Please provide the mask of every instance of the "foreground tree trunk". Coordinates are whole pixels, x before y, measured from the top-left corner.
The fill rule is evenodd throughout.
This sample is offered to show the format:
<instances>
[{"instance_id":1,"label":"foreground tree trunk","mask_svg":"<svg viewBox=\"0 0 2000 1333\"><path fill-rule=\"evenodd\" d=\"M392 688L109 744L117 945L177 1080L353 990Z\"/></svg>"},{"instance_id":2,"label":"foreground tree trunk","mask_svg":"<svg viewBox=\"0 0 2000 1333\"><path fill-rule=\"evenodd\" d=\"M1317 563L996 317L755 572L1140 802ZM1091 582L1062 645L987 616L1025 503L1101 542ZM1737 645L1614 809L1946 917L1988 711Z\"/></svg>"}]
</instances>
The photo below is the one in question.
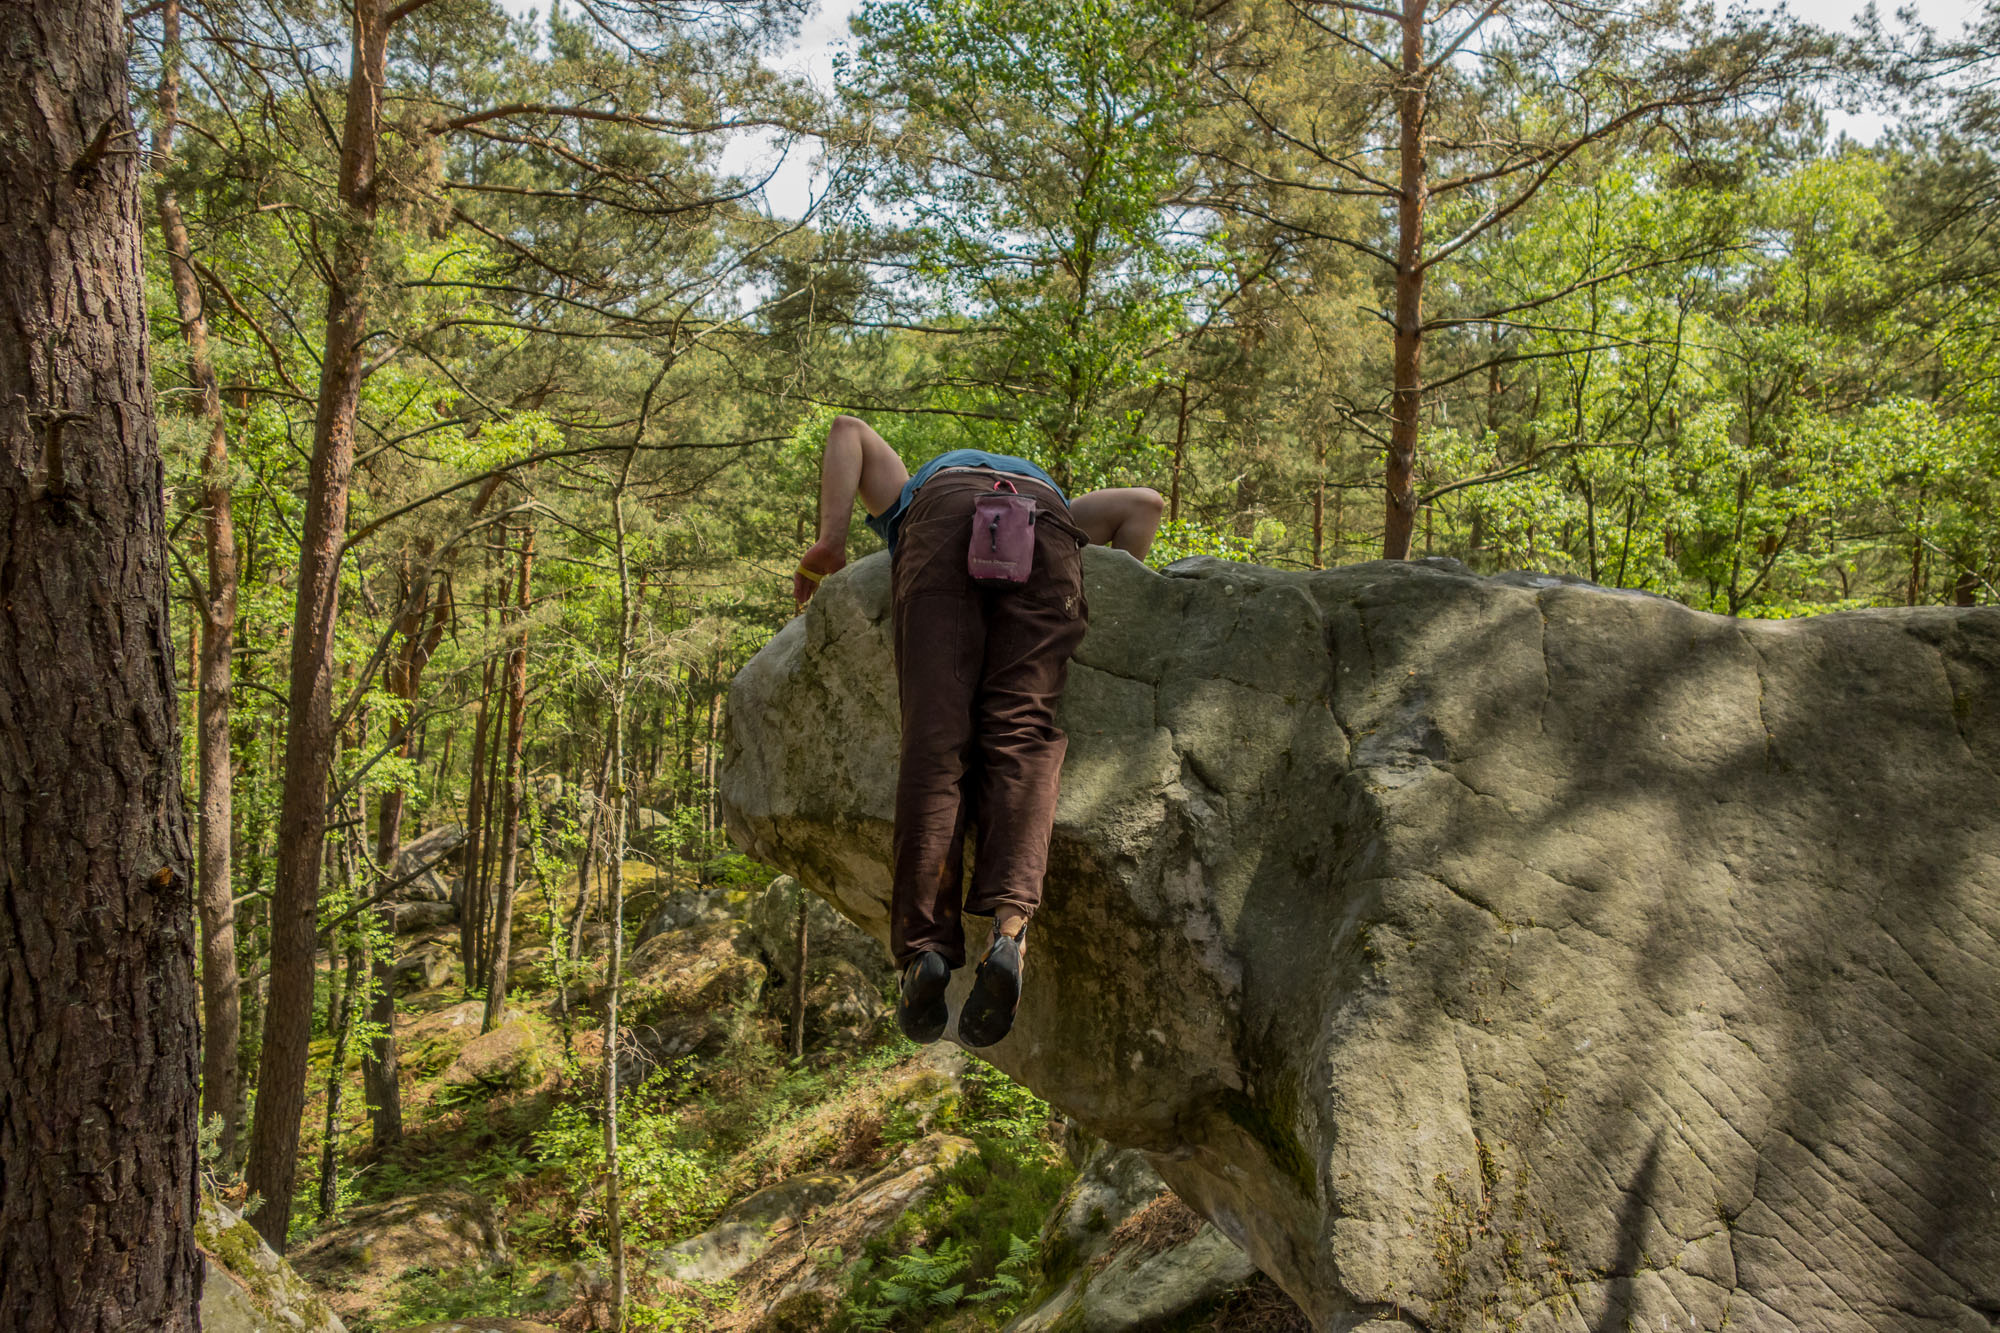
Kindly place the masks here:
<instances>
[{"instance_id":1,"label":"foreground tree trunk","mask_svg":"<svg viewBox=\"0 0 2000 1333\"><path fill-rule=\"evenodd\" d=\"M195 1246L198 1034L196 1020L190 850L181 799L160 464L154 436L139 248L140 162L130 118L124 14L109 0L0 6L0 47L9 57L0 97L0 477L0 1141L0 1329L175 1333L196 1329L201 1270Z\"/></svg>"},{"instance_id":2,"label":"foreground tree trunk","mask_svg":"<svg viewBox=\"0 0 2000 1333\"><path fill-rule=\"evenodd\" d=\"M231 1167L240 1162L240 1133L248 1105L237 1065L242 1022L231 856L233 826L231 734L232 682L238 567L231 506L226 427L218 380L209 349L209 333L183 213L164 169L172 154L178 112L179 5L170 0L163 14L164 51L153 153L162 170L155 197L180 326L188 355L188 369L208 432L204 463L204 525L207 585L195 590L201 622L196 747L198 775L198 912L201 930L202 1050L202 1116L219 1122L217 1153Z\"/></svg>"},{"instance_id":3,"label":"foreground tree trunk","mask_svg":"<svg viewBox=\"0 0 2000 1333\"><path fill-rule=\"evenodd\" d=\"M271 909L271 963L264 1043L257 1076L258 1101L246 1174L251 1189L263 1202L249 1220L272 1247L283 1253L291 1212L311 1034L315 929L328 782L333 754L332 681L340 565L345 532L355 422L366 366L364 351L376 192L376 163L389 22L379 0L357 0L353 8L353 40L338 189L344 224L335 242L293 621L288 721L278 836L278 873Z\"/></svg>"}]
</instances>

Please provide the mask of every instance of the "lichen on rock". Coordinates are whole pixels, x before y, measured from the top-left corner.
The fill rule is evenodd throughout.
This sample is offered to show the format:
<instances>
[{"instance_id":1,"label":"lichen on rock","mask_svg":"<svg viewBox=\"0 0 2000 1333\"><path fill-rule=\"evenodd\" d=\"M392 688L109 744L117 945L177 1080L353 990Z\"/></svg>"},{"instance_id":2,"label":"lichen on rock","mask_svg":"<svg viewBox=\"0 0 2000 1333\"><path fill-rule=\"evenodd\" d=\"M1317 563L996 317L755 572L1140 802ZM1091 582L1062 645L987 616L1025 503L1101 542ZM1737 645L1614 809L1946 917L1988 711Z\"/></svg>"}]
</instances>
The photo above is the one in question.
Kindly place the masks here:
<instances>
[{"instance_id":1,"label":"lichen on rock","mask_svg":"<svg viewBox=\"0 0 2000 1333\"><path fill-rule=\"evenodd\" d=\"M253 1228L226 1205L204 1191L194 1233L204 1259L204 1281L200 1310L204 1333L345 1333L345 1325L315 1290L263 1241Z\"/></svg>"},{"instance_id":2,"label":"lichen on rock","mask_svg":"<svg viewBox=\"0 0 2000 1333\"><path fill-rule=\"evenodd\" d=\"M1943 607L1752 623L1546 575L1475 576L1448 561L1379 562L1305 574L1201 560L1154 572L1113 551L1085 553L1091 621L1060 716L1070 738L1048 880L1018 1026L988 1057L1095 1134L1146 1151L1164 1179L1326 1327L1364 1318L1428 1330L1763 1326L1845 1332L1985 1327L2000 1301L2000 1056L1982 1036L2000 1027L2000 612ZM736 840L884 940L897 727L885 557L840 572L736 678L730 698L723 804Z\"/></svg>"}]
</instances>

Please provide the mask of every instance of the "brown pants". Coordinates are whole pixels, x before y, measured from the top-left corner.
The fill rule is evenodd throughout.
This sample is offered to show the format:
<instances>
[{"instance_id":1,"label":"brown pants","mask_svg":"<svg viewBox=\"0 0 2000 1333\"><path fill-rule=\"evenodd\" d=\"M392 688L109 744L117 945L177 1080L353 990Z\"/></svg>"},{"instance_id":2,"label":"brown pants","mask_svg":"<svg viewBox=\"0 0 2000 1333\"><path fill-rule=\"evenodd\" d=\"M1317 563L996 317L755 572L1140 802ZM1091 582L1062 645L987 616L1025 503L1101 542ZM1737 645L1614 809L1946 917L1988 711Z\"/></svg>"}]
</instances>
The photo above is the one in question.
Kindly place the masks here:
<instances>
[{"instance_id":1,"label":"brown pants","mask_svg":"<svg viewBox=\"0 0 2000 1333\"><path fill-rule=\"evenodd\" d=\"M1039 504L1033 577L1017 590L988 590L972 582L965 567L974 501L999 474L983 471L939 473L919 490L900 526L893 568L893 608L902 733L895 811L891 948L900 967L922 950L938 952L955 968L966 962L961 912L989 916L1005 906L1032 915L1040 900L1067 738L1053 721L1072 657L1085 634L1087 614L1081 578L1081 547L1087 542L1053 491L1027 479L1009 477ZM977 831L971 891L961 905L964 839L968 828Z\"/></svg>"}]
</instances>

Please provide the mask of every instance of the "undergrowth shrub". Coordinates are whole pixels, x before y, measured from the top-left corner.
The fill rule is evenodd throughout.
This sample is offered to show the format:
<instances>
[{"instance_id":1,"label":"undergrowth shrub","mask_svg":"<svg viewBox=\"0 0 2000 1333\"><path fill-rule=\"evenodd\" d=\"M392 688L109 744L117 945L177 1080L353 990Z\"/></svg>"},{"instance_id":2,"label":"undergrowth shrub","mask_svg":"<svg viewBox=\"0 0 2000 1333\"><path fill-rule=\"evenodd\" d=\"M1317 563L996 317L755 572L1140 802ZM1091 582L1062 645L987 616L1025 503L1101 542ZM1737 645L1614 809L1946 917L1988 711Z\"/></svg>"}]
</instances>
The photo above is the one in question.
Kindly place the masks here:
<instances>
[{"instance_id":1,"label":"undergrowth shrub","mask_svg":"<svg viewBox=\"0 0 2000 1333\"><path fill-rule=\"evenodd\" d=\"M382 1321L387 1328L511 1315L520 1305L524 1295L519 1286L519 1275L512 1267L501 1267L481 1272L456 1271L446 1274L427 1268L412 1269L399 1280L391 1292L389 1307L383 1312Z\"/></svg>"},{"instance_id":2,"label":"undergrowth shrub","mask_svg":"<svg viewBox=\"0 0 2000 1333\"><path fill-rule=\"evenodd\" d=\"M1039 1279L1039 1258L1033 1239L1075 1173L1059 1146L1055 1117L1046 1103L992 1067L976 1063L964 1076L965 1095L957 1113L955 1129L972 1140L978 1150L947 1167L939 1188L923 1205L904 1215L888 1232L868 1244L852 1269L838 1327L856 1333L925 1328L954 1311L975 1313L975 1323L996 1326L1017 1310Z\"/></svg>"},{"instance_id":3,"label":"undergrowth shrub","mask_svg":"<svg viewBox=\"0 0 2000 1333\"><path fill-rule=\"evenodd\" d=\"M642 1084L629 1103L621 1104L618 1151L626 1242L644 1247L669 1243L692 1219L712 1213L722 1202L715 1182L717 1161L696 1136L691 1136L672 1106L648 1095L659 1084L671 1083L683 1071L663 1066ZM603 1220L598 1189L603 1163L603 1122L597 1105L568 1103L555 1106L543 1128L534 1135L534 1151L541 1168L570 1183L576 1205L564 1229L571 1245L580 1250L595 1247Z\"/></svg>"}]
</instances>

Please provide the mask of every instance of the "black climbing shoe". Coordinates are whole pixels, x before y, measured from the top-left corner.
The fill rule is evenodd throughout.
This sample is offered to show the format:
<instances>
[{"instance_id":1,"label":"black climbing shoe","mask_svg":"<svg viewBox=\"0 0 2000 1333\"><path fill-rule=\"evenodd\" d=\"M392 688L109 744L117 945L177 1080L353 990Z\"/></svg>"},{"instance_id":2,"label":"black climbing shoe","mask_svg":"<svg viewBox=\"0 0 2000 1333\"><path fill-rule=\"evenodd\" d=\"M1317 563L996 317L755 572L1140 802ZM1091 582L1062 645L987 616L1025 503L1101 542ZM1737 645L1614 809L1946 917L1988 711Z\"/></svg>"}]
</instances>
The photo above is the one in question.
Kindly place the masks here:
<instances>
[{"instance_id":1,"label":"black climbing shoe","mask_svg":"<svg viewBox=\"0 0 2000 1333\"><path fill-rule=\"evenodd\" d=\"M948 1021L948 1010L945 995L952 970L945 958L936 952L923 951L912 960L903 971L896 1015L899 1028L910 1040L923 1044L935 1042L942 1036Z\"/></svg>"},{"instance_id":2,"label":"black climbing shoe","mask_svg":"<svg viewBox=\"0 0 2000 1333\"><path fill-rule=\"evenodd\" d=\"M1004 1038L1011 1029L1021 992L1026 942L1026 926L1017 937L1007 936L996 929L978 968L973 986L961 1011L958 1028L959 1039L966 1046L975 1048L989 1046Z\"/></svg>"}]
</instances>

